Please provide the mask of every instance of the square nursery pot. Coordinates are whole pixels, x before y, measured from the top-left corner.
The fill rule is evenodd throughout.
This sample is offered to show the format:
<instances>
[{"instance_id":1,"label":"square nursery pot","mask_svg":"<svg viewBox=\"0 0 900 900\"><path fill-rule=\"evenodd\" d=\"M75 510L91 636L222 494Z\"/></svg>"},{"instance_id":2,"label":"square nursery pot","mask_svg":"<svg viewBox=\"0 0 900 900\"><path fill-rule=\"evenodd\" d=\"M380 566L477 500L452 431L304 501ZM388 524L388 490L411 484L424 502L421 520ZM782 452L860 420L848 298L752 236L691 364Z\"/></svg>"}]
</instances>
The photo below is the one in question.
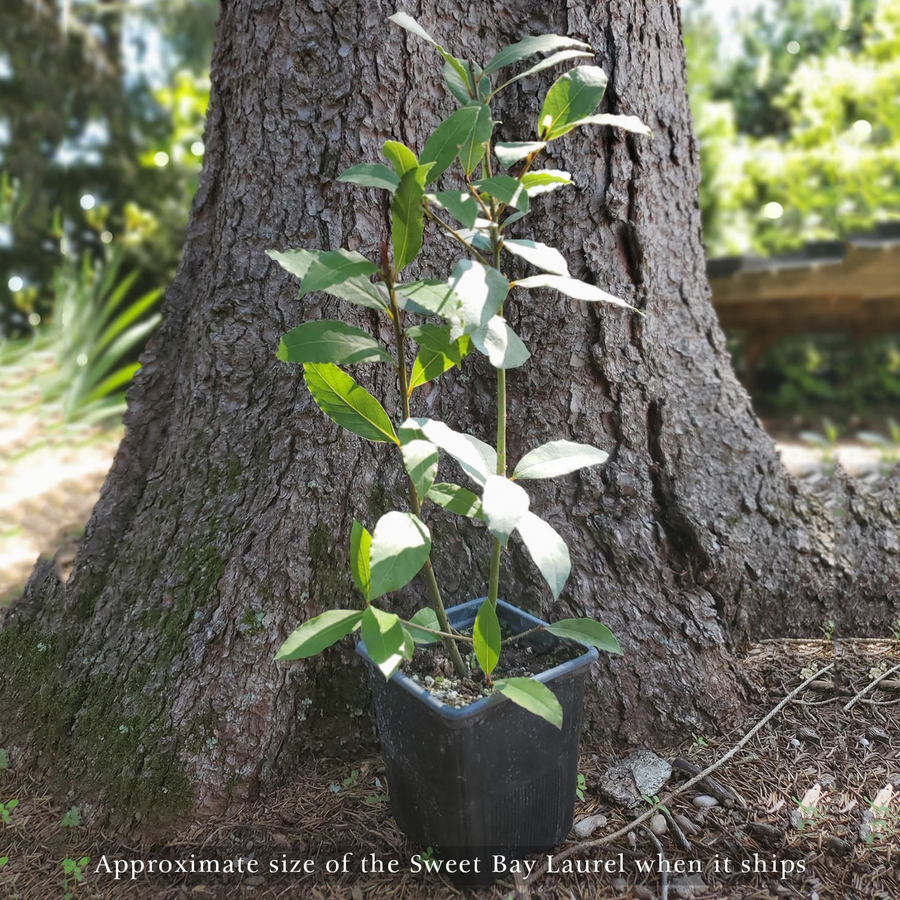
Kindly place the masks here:
<instances>
[{"instance_id":1,"label":"square nursery pot","mask_svg":"<svg viewBox=\"0 0 900 900\"><path fill-rule=\"evenodd\" d=\"M564 716L562 731L498 693L459 709L444 704L399 671L386 681L367 654L362 640L356 648L369 667L376 722L386 770L391 808L397 823L414 844L434 848L441 860L472 860L470 872L451 877L458 882L474 886L491 884L501 873L493 874L492 855L501 854L509 859L554 848L568 835L573 823L585 675L599 652L587 646L579 657L533 676L550 687L562 705ZM504 632L517 633L547 623L500 600L496 608ZM475 600L447 609L449 621L458 631L472 626L482 600ZM525 640L551 647L564 641L548 633L539 632Z\"/></svg>"}]
</instances>

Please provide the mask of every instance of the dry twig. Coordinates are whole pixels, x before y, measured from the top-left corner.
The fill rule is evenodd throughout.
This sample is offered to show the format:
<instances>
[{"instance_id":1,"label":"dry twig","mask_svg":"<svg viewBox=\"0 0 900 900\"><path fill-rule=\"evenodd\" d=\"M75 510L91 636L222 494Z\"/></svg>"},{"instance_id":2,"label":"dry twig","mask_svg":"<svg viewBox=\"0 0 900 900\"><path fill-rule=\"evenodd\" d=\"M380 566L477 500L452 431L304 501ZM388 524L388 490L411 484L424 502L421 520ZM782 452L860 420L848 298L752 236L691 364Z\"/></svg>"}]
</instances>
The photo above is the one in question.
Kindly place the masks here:
<instances>
[{"instance_id":1,"label":"dry twig","mask_svg":"<svg viewBox=\"0 0 900 900\"><path fill-rule=\"evenodd\" d=\"M900 671L900 663L885 672L872 681L852 698L843 708L845 712L849 711L856 703L868 693L875 688L878 684L889 676Z\"/></svg>"},{"instance_id":2,"label":"dry twig","mask_svg":"<svg viewBox=\"0 0 900 900\"><path fill-rule=\"evenodd\" d=\"M660 803L668 805L672 800L705 778L734 756L773 718L807 687L809 683L834 668L834 663L830 663L802 683L785 697L768 713L735 745L725 754L697 775L661 799ZM538 868L532 877L537 878L545 874L549 867L581 851L601 847L626 834L649 819L655 812L655 808L650 808L631 822L618 830L601 838L578 843L549 858L545 864Z\"/></svg>"}]
</instances>

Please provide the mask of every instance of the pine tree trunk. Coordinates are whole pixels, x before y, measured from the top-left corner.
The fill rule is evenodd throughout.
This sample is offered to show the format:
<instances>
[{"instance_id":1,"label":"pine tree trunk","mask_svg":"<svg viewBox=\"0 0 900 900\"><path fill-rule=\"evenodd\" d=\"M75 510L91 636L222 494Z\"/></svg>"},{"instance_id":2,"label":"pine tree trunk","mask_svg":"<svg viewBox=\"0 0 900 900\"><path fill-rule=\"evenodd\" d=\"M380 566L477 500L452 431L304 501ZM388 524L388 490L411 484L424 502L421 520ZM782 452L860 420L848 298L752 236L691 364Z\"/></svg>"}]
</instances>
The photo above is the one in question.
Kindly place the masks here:
<instances>
[{"instance_id":1,"label":"pine tree trunk","mask_svg":"<svg viewBox=\"0 0 900 900\"><path fill-rule=\"evenodd\" d=\"M347 542L353 516L372 526L380 513L402 506L403 471L390 451L343 434L313 406L298 369L274 360L279 335L303 320L325 316L377 327L367 313L318 294L297 302L297 284L265 256L266 249L350 247L374 258L388 228L384 195L335 181L345 166L379 159L383 140L397 138L417 149L454 102L442 87L438 57L430 47L387 23L394 0L321 4L300 0L228 0L219 23L204 167L182 264L166 299L166 321L148 349L129 395L128 430L87 530L66 591L49 563L40 563L0 634L0 723L19 722L7 741L29 747L58 774L95 787L118 809L209 810L287 778L307 748L333 753L371 738L363 673L348 641L315 660L287 665L273 663L274 651L297 622L330 607L357 605L349 574ZM697 196L698 162L685 87L684 53L676 0L619 0L582 6L524 0L501 4L423 1L416 18L457 55L484 59L524 34L552 31L588 40L611 81L602 110L639 116L654 129L653 140L595 128L579 130L554 143L550 165L573 172L575 187L539 199L518 232L561 247L575 275L636 303L646 319L544 293L513 303L508 315L534 357L510 376L510 459L546 440L569 438L607 448L612 458L602 470L537 484L532 506L561 532L572 550L573 576L556 604L518 548L504 558L504 599L554 617L597 615L619 635L625 656L597 663L587 704L588 735L625 744L714 730L735 713L745 692L733 655L749 637L814 631L828 616L831 531L827 517L787 476L732 370L707 287ZM494 426L492 369L473 355L458 377L445 376L420 394L417 411L491 440ZM484 595L490 544L483 529L431 513L437 574L449 603ZM498 107L503 139L529 140L552 72L518 83ZM447 276L448 246L440 234L428 232L421 272ZM398 397L384 366L357 369L361 381L396 411ZM425 604L416 581L395 600L407 612Z\"/></svg>"}]
</instances>

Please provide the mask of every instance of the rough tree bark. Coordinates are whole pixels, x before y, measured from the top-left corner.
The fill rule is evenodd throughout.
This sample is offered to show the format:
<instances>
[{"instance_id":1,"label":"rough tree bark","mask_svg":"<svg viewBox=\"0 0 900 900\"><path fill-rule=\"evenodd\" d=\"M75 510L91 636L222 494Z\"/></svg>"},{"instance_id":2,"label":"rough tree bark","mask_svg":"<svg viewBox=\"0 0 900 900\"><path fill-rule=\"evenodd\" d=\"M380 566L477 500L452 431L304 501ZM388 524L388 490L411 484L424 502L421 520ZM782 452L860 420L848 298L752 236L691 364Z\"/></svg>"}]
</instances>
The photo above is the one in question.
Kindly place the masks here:
<instances>
[{"instance_id":1,"label":"rough tree bark","mask_svg":"<svg viewBox=\"0 0 900 900\"><path fill-rule=\"evenodd\" d=\"M279 335L305 319L349 313L321 294L297 303L296 284L265 256L266 248L345 246L373 255L388 229L384 198L334 179L350 163L378 160L382 141L394 136L417 148L453 102L442 87L433 50L387 23L394 0L323 4L306 0L229 0L219 22L203 172L181 267L167 295L165 320L129 393L128 430L85 535L66 591L48 562L39 565L0 634L0 723L18 723L4 741L27 747L59 774L95 786L116 808L212 809L284 778L308 746L331 753L370 735L361 667L347 644L307 664L275 665L272 654L296 622L329 606L354 604L345 548L353 515L370 524L402 497L401 468L389 452L342 433L315 410L297 369L274 360ZM510 317L534 358L510 377L510 457L546 440L567 437L610 449L604 470L540 484L532 500L572 547L573 575L553 615L598 615L619 635L626 655L597 664L587 705L589 734L625 743L714 730L732 715L746 691L732 660L747 637L816 630L828 614L832 546L829 519L788 478L735 376L710 302L697 201L698 161L685 88L684 55L676 0L622 0L573 6L556 0L513 0L505 4L423 0L413 12L457 54L483 59L523 34L554 31L590 40L611 79L603 110L638 115L655 130L651 140L593 129L574 132L553 144L552 165L574 172L576 187L542 199L522 231L562 247L576 275L635 301L647 319L545 295L511 304ZM435 566L449 602L483 594L489 543L483 530L434 514ZM460 377L444 377L420 398L418 410L490 439L493 429L492 372L471 358ZM552 72L509 89L500 108L502 137L527 140ZM505 561L504 597L549 614L553 605L527 559L515 548ZM446 273L447 244L429 232L422 271ZM396 405L395 387L376 367L360 367L363 383ZM408 610L423 605L415 582L396 602ZM360 325L375 326L364 311L351 311Z\"/></svg>"}]
</instances>

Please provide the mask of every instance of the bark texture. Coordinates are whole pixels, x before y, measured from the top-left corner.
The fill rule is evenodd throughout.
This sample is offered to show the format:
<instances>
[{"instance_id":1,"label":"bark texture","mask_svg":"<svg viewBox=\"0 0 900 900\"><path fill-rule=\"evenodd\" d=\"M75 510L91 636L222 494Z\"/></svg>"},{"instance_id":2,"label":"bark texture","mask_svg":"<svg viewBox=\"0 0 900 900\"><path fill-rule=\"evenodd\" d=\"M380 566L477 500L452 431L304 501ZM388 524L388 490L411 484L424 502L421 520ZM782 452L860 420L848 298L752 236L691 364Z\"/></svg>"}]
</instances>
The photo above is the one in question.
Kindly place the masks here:
<instances>
[{"instance_id":1,"label":"bark texture","mask_svg":"<svg viewBox=\"0 0 900 900\"><path fill-rule=\"evenodd\" d=\"M399 459L332 426L313 406L298 369L274 360L279 336L303 320L328 315L375 327L368 313L316 294L298 303L295 283L264 255L267 248L348 246L374 257L388 227L384 195L335 182L345 166L379 159L383 140L397 137L417 149L454 102L442 86L434 50L386 22L394 0L326 4L310 0L228 0L219 23L204 167L181 268L167 295L165 323L148 350L129 396L128 431L89 525L66 591L49 564L40 564L0 634L1 708L14 702L22 714L14 738L119 806L210 810L290 775L292 764L309 746L331 752L371 737L362 672L348 643L306 664L276 665L273 652L297 622L332 606L355 605L345 548L354 515L368 524L403 501ZM707 289L697 196L698 162L685 87L684 55L676 0L620 0L586 5L530 0L496 4L423 0L411 12L457 55L483 59L524 34L554 31L588 40L611 79L602 110L639 116L654 129L653 140L593 128L555 141L549 165L573 172L576 187L541 199L518 233L561 246L575 275L634 301L646 319L544 293L508 304L510 320L534 356L510 377L510 459L547 440L566 437L607 448L612 458L603 469L535 485L532 506L559 530L572 548L573 575L556 605L519 548L505 556L502 597L552 616L597 615L618 634L626 655L596 665L587 709L589 734L623 744L660 740L684 730L711 731L733 715L745 691L732 658L746 638L815 631L830 614L831 521L786 475L731 368ZM450 604L484 594L490 543L483 529L431 513L437 574ZM417 411L493 440L493 371L473 356L458 377L444 377L419 395ZM529 140L552 71L508 89L499 107L502 139ZM399 400L387 367L359 367L360 380L395 410ZM443 236L428 230L421 272L447 275L450 254ZM416 582L396 599L408 611L424 604Z\"/></svg>"}]
</instances>

